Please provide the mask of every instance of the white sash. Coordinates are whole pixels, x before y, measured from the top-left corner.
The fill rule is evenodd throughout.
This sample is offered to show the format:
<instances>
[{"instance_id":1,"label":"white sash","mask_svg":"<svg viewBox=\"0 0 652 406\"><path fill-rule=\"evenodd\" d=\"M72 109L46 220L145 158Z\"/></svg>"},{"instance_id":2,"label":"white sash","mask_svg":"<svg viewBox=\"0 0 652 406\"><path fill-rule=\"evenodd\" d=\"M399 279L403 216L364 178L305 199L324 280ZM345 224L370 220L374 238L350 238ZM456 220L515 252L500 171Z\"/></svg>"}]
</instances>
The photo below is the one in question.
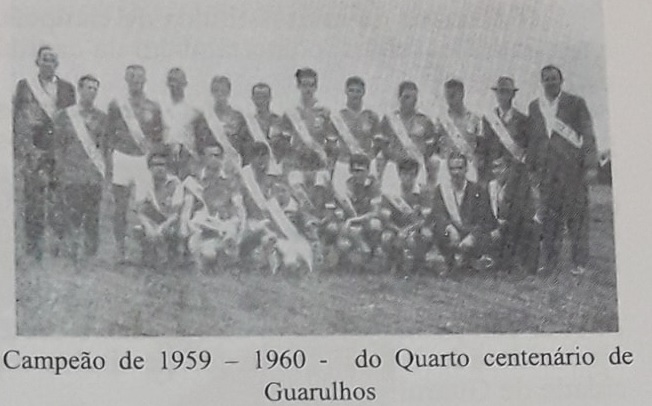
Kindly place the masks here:
<instances>
[{"instance_id":1,"label":"white sash","mask_svg":"<svg viewBox=\"0 0 652 406\"><path fill-rule=\"evenodd\" d=\"M78 139L81 143L85 152L101 175L104 178L106 167L103 155L96 143L89 134L88 129L83 118L80 113L78 104L65 109L71 121L73 128Z\"/></svg>"},{"instance_id":2,"label":"white sash","mask_svg":"<svg viewBox=\"0 0 652 406\"><path fill-rule=\"evenodd\" d=\"M278 176L283 173L282 169L282 165L277 161L274 155L271 145L270 145L266 135L263 134L262 129L259 124L255 116L250 113L243 114L247 125L250 130L253 137L256 141L264 143L268 147L270 154L270 158L268 170L268 174Z\"/></svg>"},{"instance_id":3,"label":"white sash","mask_svg":"<svg viewBox=\"0 0 652 406\"><path fill-rule=\"evenodd\" d=\"M441 117L441 122L447 134L458 150L467 157L468 167L467 178L473 182L477 182L478 176L477 166L475 162L475 155L473 149L464 138L460 131L453 121L450 118L446 112Z\"/></svg>"},{"instance_id":4,"label":"white sash","mask_svg":"<svg viewBox=\"0 0 652 406\"><path fill-rule=\"evenodd\" d=\"M51 120L54 116L55 111L56 113L56 101L53 101L51 96L44 90L39 81L37 77L27 77L26 80L28 84L33 95L42 109Z\"/></svg>"},{"instance_id":5,"label":"white sash","mask_svg":"<svg viewBox=\"0 0 652 406\"><path fill-rule=\"evenodd\" d=\"M583 144L583 138L569 126L556 116L557 110L554 111L554 118L552 115L551 109L544 106L544 100L540 97L538 100L538 107L544 119L544 124L550 137L554 131L576 148L581 148Z\"/></svg>"},{"instance_id":6,"label":"white sash","mask_svg":"<svg viewBox=\"0 0 652 406\"><path fill-rule=\"evenodd\" d=\"M342 115L341 111L331 116L332 121L341 138L347 146L351 154L359 154L364 153L358 142L355 138L351 132Z\"/></svg>"},{"instance_id":7,"label":"white sash","mask_svg":"<svg viewBox=\"0 0 652 406\"><path fill-rule=\"evenodd\" d=\"M211 108L205 116L208 124L215 139L222 145L226 158L230 161L236 164L239 169L242 163L241 157L237 150L232 145L225 132L223 124L220 121L215 113Z\"/></svg>"},{"instance_id":8,"label":"white sash","mask_svg":"<svg viewBox=\"0 0 652 406\"><path fill-rule=\"evenodd\" d=\"M132 138L143 153L148 153L148 141L138 121L134 111L129 101L127 100L124 100L117 102L118 108L119 108L123 119Z\"/></svg>"},{"instance_id":9,"label":"white sash","mask_svg":"<svg viewBox=\"0 0 652 406\"><path fill-rule=\"evenodd\" d=\"M297 107L297 109L291 109L286 113L291 122L294 128L305 145L315 151L325 163L326 158L326 154L322 146L317 143L312 137L303 119L302 120Z\"/></svg>"},{"instance_id":10,"label":"white sash","mask_svg":"<svg viewBox=\"0 0 652 406\"><path fill-rule=\"evenodd\" d=\"M454 226L459 229L463 226L463 223L460 212L460 208L457 203L451 181L449 177L445 177L440 183L440 189L442 197L444 204Z\"/></svg>"},{"instance_id":11,"label":"white sash","mask_svg":"<svg viewBox=\"0 0 652 406\"><path fill-rule=\"evenodd\" d=\"M503 145L512 155L516 159L521 162L524 162L525 156L525 151L515 142L496 111L485 115L486 118L491 127L496 134Z\"/></svg>"},{"instance_id":12,"label":"white sash","mask_svg":"<svg viewBox=\"0 0 652 406\"><path fill-rule=\"evenodd\" d=\"M495 218L498 218L498 202L499 196L498 183L495 179L488 182L488 190L490 199L491 207L493 213Z\"/></svg>"},{"instance_id":13,"label":"white sash","mask_svg":"<svg viewBox=\"0 0 652 406\"><path fill-rule=\"evenodd\" d=\"M297 254L305 259L312 270L312 250L310 245L296 229L290 220L289 220L277 201L274 197L267 200L255 178L254 172L249 164L241 170L243 182L252 199L259 209L264 213L268 213L274 222L289 241L292 248Z\"/></svg>"},{"instance_id":14,"label":"white sash","mask_svg":"<svg viewBox=\"0 0 652 406\"><path fill-rule=\"evenodd\" d=\"M569 126L557 117L553 120L553 131L560 135L576 148L581 148L583 144L583 138L575 131Z\"/></svg>"},{"instance_id":15,"label":"white sash","mask_svg":"<svg viewBox=\"0 0 652 406\"><path fill-rule=\"evenodd\" d=\"M424 156L409 136L407 129L399 116L398 112L388 115L390 125L402 145L413 158L416 159L419 164L419 171L417 177L417 183L424 186L427 182L427 169L426 169Z\"/></svg>"}]
</instances>

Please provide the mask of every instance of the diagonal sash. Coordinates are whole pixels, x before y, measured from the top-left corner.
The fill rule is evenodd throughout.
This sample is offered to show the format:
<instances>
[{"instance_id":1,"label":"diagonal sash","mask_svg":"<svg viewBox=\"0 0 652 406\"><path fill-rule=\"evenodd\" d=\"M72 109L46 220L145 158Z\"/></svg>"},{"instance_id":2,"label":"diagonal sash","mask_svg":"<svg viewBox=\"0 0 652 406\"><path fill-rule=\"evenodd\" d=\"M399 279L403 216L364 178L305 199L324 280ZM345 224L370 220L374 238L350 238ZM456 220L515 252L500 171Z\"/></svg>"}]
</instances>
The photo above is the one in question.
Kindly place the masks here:
<instances>
[{"instance_id":1,"label":"diagonal sash","mask_svg":"<svg viewBox=\"0 0 652 406\"><path fill-rule=\"evenodd\" d=\"M90 135L84 120L80 113L78 104L65 109L71 122L77 138L81 143L85 152L101 175L103 178L105 175L106 167L103 154L95 142Z\"/></svg>"},{"instance_id":2,"label":"diagonal sash","mask_svg":"<svg viewBox=\"0 0 652 406\"><path fill-rule=\"evenodd\" d=\"M360 145L351 132L349 127L346 123L342 115L342 111L332 115L331 118L332 122L340 136L344 142L347 146L351 154L363 154L364 152Z\"/></svg>"},{"instance_id":3,"label":"diagonal sash","mask_svg":"<svg viewBox=\"0 0 652 406\"><path fill-rule=\"evenodd\" d=\"M495 218L498 218L498 196L499 192L498 187L498 181L494 179L488 183L488 190L490 199L491 207L493 213Z\"/></svg>"},{"instance_id":4,"label":"diagonal sash","mask_svg":"<svg viewBox=\"0 0 652 406\"><path fill-rule=\"evenodd\" d=\"M463 226L463 222L461 216L458 204L455 197L450 177L444 177L440 183L440 189L443 202L448 213L454 226L459 229Z\"/></svg>"},{"instance_id":5,"label":"diagonal sash","mask_svg":"<svg viewBox=\"0 0 652 406\"><path fill-rule=\"evenodd\" d=\"M268 147L270 154L270 158L268 170L268 174L278 176L283 173L282 169L282 165L277 161L274 155L271 145L270 145L266 135L263 132L258 121L254 115L250 113L246 113L244 116L248 129L249 128L252 135L256 141L264 143Z\"/></svg>"},{"instance_id":6,"label":"diagonal sash","mask_svg":"<svg viewBox=\"0 0 652 406\"><path fill-rule=\"evenodd\" d=\"M120 100L117 104L123 119L127 126L128 131L139 148L143 153L147 153L149 149L147 139L142 129L129 100Z\"/></svg>"},{"instance_id":7,"label":"diagonal sash","mask_svg":"<svg viewBox=\"0 0 652 406\"><path fill-rule=\"evenodd\" d=\"M264 213L268 213L274 222L289 241L292 248L300 256L304 258L312 271L312 250L309 243L305 239L296 229L290 220L289 220L277 201L274 197L267 200L255 178L254 172L249 164L241 170L243 182L250 196L259 209Z\"/></svg>"},{"instance_id":8,"label":"diagonal sash","mask_svg":"<svg viewBox=\"0 0 652 406\"><path fill-rule=\"evenodd\" d=\"M215 113L211 109L208 114L205 114L209 127L216 141L218 141L222 146L224 150L226 158L230 161L237 164L237 167L240 168L242 164L242 160L240 155L236 149L232 145L225 132L223 124L219 120Z\"/></svg>"},{"instance_id":9,"label":"diagonal sash","mask_svg":"<svg viewBox=\"0 0 652 406\"><path fill-rule=\"evenodd\" d=\"M294 128L305 145L317 153L326 164L326 154L322 146L317 143L312 137L303 119L302 120L297 107L297 109L291 109L287 112L287 116L290 120Z\"/></svg>"},{"instance_id":10,"label":"diagonal sash","mask_svg":"<svg viewBox=\"0 0 652 406\"><path fill-rule=\"evenodd\" d=\"M417 183L424 186L427 182L427 173L424 156L419 150L410 137L409 137L407 129L399 116L399 112L397 112L388 115L390 125L397 136L401 144L414 159L416 159L419 164L419 171L417 177Z\"/></svg>"},{"instance_id":11,"label":"diagonal sash","mask_svg":"<svg viewBox=\"0 0 652 406\"><path fill-rule=\"evenodd\" d=\"M583 144L583 138L568 125L556 116L557 110L554 117L549 117L548 113L550 110L545 108L541 96L538 100L538 107L544 119L544 123L546 127L549 136L551 136L553 131L555 132L576 148L581 148Z\"/></svg>"},{"instance_id":12,"label":"diagonal sash","mask_svg":"<svg viewBox=\"0 0 652 406\"><path fill-rule=\"evenodd\" d=\"M470 181L476 182L478 178L478 172L473 149L463 137L459 129L446 113L441 116L440 120L444 129L457 149L467 157L469 171L467 177Z\"/></svg>"},{"instance_id":13,"label":"diagonal sash","mask_svg":"<svg viewBox=\"0 0 652 406\"><path fill-rule=\"evenodd\" d=\"M583 143L583 138L567 124L557 117L554 118L553 125L553 131L560 135L573 146L578 149L582 147Z\"/></svg>"},{"instance_id":14,"label":"diagonal sash","mask_svg":"<svg viewBox=\"0 0 652 406\"><path fill-rule=\"evenodd\" d=\"M496 134L503 145L512 155L517 160L524 163L525 155L525 151L515 142L496 111L484 115L493 130Z\"/></svg>"},{"instance_id":15,"label":"diagonal sash","mask_svg":"<svg viewBox=\"0 0 652 406\"><path fill-rule=\"evenodd\" d=\"M39 81L37 77L27 77L26 80L33 95L36 100L41 108L51 120L54 116L55 111L56 113L56 102L52 102L52 97L44 90Z\"/></svg>"}]
</instances>

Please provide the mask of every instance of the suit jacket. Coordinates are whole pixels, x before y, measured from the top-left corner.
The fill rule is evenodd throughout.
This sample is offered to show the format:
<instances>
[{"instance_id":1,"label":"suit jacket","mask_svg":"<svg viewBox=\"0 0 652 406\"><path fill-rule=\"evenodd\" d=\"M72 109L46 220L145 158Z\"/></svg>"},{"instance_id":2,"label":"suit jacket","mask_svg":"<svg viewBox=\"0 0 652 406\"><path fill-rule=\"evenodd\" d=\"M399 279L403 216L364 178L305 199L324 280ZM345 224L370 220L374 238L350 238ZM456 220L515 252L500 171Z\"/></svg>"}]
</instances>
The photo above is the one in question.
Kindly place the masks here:
<instances>
[{"instance_id":1,"label":"suit jacket","mask_svg":"<svg viewBox=\"0 0 652 406\"><path fill-rule=\"evenodd\" d=\"M583 143L581 148L576 148L561 136L555 132L549 138L544 117L539 107L538 100L532 101L529 106L529 139L527 163L529 169L538 175L539 179L543 178L547 170L547 166L561 164L570 174L581 175L588 169L597 167L597 156L595 140L591 116L583 98L562 91L559 96L557 117L581 136Z\"/></svg>"},{"instance_id":2,"label":"suit jacket","mask_svg":"<svg viewBox=\"0 0 652 406\"><path fill-rule=\"evenodd\" d=\"M517 231L523 224L531 221L535 214L535 205L531 187L527 176L523 171L511 170L508 178L504 186L502 199L498 203L498 212L495 218L505 222L499 227L503 230L508 230ZM494 180L487 187L490 200L490 206L493 214L493 206L491 190Z\"/></svg>"},{"instance_id":3,"label":"suit jacket","mask_svg":"<svg viewBox=\"0 0 652 406\"><path fill-rule=\"evenodd\" d=\"M55 144L54 148L56 176L59 181L65 184L100 184L106 174L106 167L109 160L108 149L108 116L97 108L93 108L84 119L89 135L93 139L102 155L105 165L105 173L100 173L86 151L73 125L67 110L61 110L54 117L55 135Z\"/></svg>"},{"instance_id":4,"label":"suit jacket","mask_svg":"<svg viewBox=\"0 0 652 406\"><path fill-rule=\"evenodd\" d=\"M466 190L459 211L463 224L458 230L462 237L471 234L478 238L496 228L497 222L493 215L491 208L489 198L486 189L476 183L468 181ZM438 185L434 194L434 199L431 217L434 222L434 230L437 235L444 235L448 226L454 224L447 209L442 196L441 185Z\"/></svg>"},{"instance_id":5,"label":"suit jacket","mask_svg":"<svg viewBox=\"0 0 652 406\"><path fill-rule=\"evenodd\" d=\"M527 151L528 141L528 116L512 107L512 116L510 120L506 122L503 119L503 124L516 144L523 149ZM506 156L511 159L513 156L504 145L485 117L483 125L486 139L486 162L490 163L495 159L501 156Z\"/></svg>"},{"instance_id":6,"label":"suit jacket","mask_svg":"<svg viewBox=\"0 0 652 406\"><path fill-rule=\"evenodd\" d=\"M41 107L34 95L28 83L27 79L23 79L18 82L13 101L13 126L15 146L19 149L29 148L31 146L44 150L51 150L53 147L54 122ZM57 77L57 92L56 109L60 110L76 103L75 89L72 84Z\"/></svg>"}]
</instances>

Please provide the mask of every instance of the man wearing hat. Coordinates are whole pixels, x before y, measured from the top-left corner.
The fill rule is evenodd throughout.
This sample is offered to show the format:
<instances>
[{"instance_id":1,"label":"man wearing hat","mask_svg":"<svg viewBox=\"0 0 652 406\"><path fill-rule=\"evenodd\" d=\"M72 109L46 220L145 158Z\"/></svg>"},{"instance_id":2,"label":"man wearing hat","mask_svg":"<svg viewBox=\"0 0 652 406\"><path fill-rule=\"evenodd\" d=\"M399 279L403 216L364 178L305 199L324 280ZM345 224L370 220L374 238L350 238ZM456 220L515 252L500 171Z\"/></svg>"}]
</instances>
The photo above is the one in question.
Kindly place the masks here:
<instances>
[{"instance_id":1,"label":"man wearing hat","mask_svg":"<svg viewBox=\"0 0 652 406\"><path fill-rule=\"evenodd\" d=\"M492 89L495 94L497 102L497 106L491 111L485 114L484 121L485 134L486 138L487 156L489 162L501 156L506 156L510 164L523 164L525 160L525 151L527 147L527 116L516 109L513 105L513 100L518 90L513 79L506 76L500 76Z\"/></svg>"},{"instance_id":2,"label":"man wearing hat","mask_svg":"<svg viewBox=\"0 0 652 406\"><path fill-rule=\"evenodd\" d=\"M529 127L530 135L527 158L529 167L534 171L536 180L540 185L543 210L542 221L543 234L542 241L542 270L547 271L555 269L559 263L565 227L568 231L572 250L572 274L584 274L589 257L588 235L589 231L589 183L595 178L597 171L597 155L591 115L583 98L562 91L563 77L561 70L557 66L549 65L541 69L541 82L543 89L543 95L529 104Z\"/></svg>"}]
</instances>

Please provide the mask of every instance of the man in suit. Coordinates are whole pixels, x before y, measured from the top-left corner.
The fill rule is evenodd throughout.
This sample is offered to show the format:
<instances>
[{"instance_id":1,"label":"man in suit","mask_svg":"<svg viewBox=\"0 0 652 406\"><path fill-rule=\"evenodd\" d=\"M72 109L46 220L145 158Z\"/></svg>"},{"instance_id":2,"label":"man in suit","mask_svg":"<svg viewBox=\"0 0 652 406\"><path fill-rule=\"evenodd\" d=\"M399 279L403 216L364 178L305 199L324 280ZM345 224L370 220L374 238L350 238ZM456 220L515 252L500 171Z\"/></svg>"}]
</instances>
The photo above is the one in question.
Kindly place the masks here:
<instances>
[{"instance_id":1,"label":"man in suit","mask_svg":"<svg viewBox=\"0 0 652 406\"><path fill-rule=\"evenodd\" d=\"M485 252L490 242L487 237L496 227L497 223L492 213L488 196L485 188L474 182L469 181L466 177L468 164L466 155L459 151L453 151L448 155L447 164L450 175L450 180L439 184L435 189L432 215L430 223L434 222L435 240L449 268L456 266L473 265Z\"/></svg>"},{"instance_id":2,"label":"man in suit","mask_svg":"<svg viewBox=\"0 0 652 406\"><path fill-rule=\"evenodd\" d=\"M589 232L589 211L588 190L590 181L596 176L597 157L595 141L591 116L583 98L562 91L563 77L561 70L557 66L549 65L541 69L541 79L544 95L529 104L530 136L527 157L528 166L535 174L535 179L540 186L543 210L542 219L543 224L542 249L542 270L549 271L558 267L562 244L564 226L568 229L572 250L572 274L581 274L585 272L589 256L588 236Z\"/></svg>"},{"instance_id":3,"label":"man in suit","mask_svg":"<svg viewBox=\"0 0 652 406\"><path fill-rule=\"evenodd\" d=\"M86 256L94 256L98 250L100 204L102 197L102 185L105 178L108 158L108 119L106 114L95 107L94 103L99 87L99 80L91 75L85 75L78 80L79 103L58 112L54 118L55 138L55 167L58 180L63 213L61 236L65 238L68 255L76 262L78 258L78 249L83 239Z\"/></svg>"},{"instance_id":4,"label":"man in suit","mask_svg":"<svg viewBox=\"0 0 652 406\"><path fill-rule=\"evenodd\" d=\"M132 187L139 199L145 191L150 190L151 179L147 165L146 155L154 150L163 148L163 128L162 113L159 104L149 99L145 94L146 72L144 67L140 65L131 65L126 68L125 77L128 93L128 97L111 101L108 108L110 146L113 152L112 167L112 185L115 204L113 227L117 250L117 262L122 262L126 256L125 242L127 231L127 214Z\"/></svg>"},{"instance_id":5,"label":"man in suit","mask_svg":"<svg viewBox=\"0 0 652 406\"><path fill-rule=\"evenodd\" d=\"M496 262L496 268L505 271L512 271L514 267L519 267L526 273L536 273L539 256L539 233L540 225L536 216L535 202L533 192L529 183L520 176L518 167L508 164L510 158L503 154L491 162L492 179L488 184L488 193L492 213L496 221L496 228L491 231L491 256Z\"/></svg>"},{"instance_id":6,"label":"man in suit","mask_svg":"<svg viewBox=\"0 0 652 406\"><path fill-rule=\"evenodd\" d=\"M485 133L486 151L486 158L489 163L503 155L507 160L508 165L523 165L525 161L525 153L528 142L528 117L513 106L513 100L518 90L513 79L506 76L501 76L492 88L496 96L497 106L484 116L483 128Z\"/></svg>"},{"instance_id":7,"label":"man in suit","mask_svg":"<svg viewBox=\"0 0 652 406\"><path fill-rule=\"evenodd\" d=\"M23 199L24 205L24 222L27 254L41 260L42 254L46 215L54 220L52 213L54 204L53 199L56 180L53 175L54 163L54 127L53 118L57 111L75 104L75 90L73 85L57 77L58 57L52 46L43 46L37 51L36 63L38 70L38 76L23 79L18 82L13 101L13 125L15 161L17 165L16 171L21 173L24 179Z\"/></svg>"}]
</instances>

